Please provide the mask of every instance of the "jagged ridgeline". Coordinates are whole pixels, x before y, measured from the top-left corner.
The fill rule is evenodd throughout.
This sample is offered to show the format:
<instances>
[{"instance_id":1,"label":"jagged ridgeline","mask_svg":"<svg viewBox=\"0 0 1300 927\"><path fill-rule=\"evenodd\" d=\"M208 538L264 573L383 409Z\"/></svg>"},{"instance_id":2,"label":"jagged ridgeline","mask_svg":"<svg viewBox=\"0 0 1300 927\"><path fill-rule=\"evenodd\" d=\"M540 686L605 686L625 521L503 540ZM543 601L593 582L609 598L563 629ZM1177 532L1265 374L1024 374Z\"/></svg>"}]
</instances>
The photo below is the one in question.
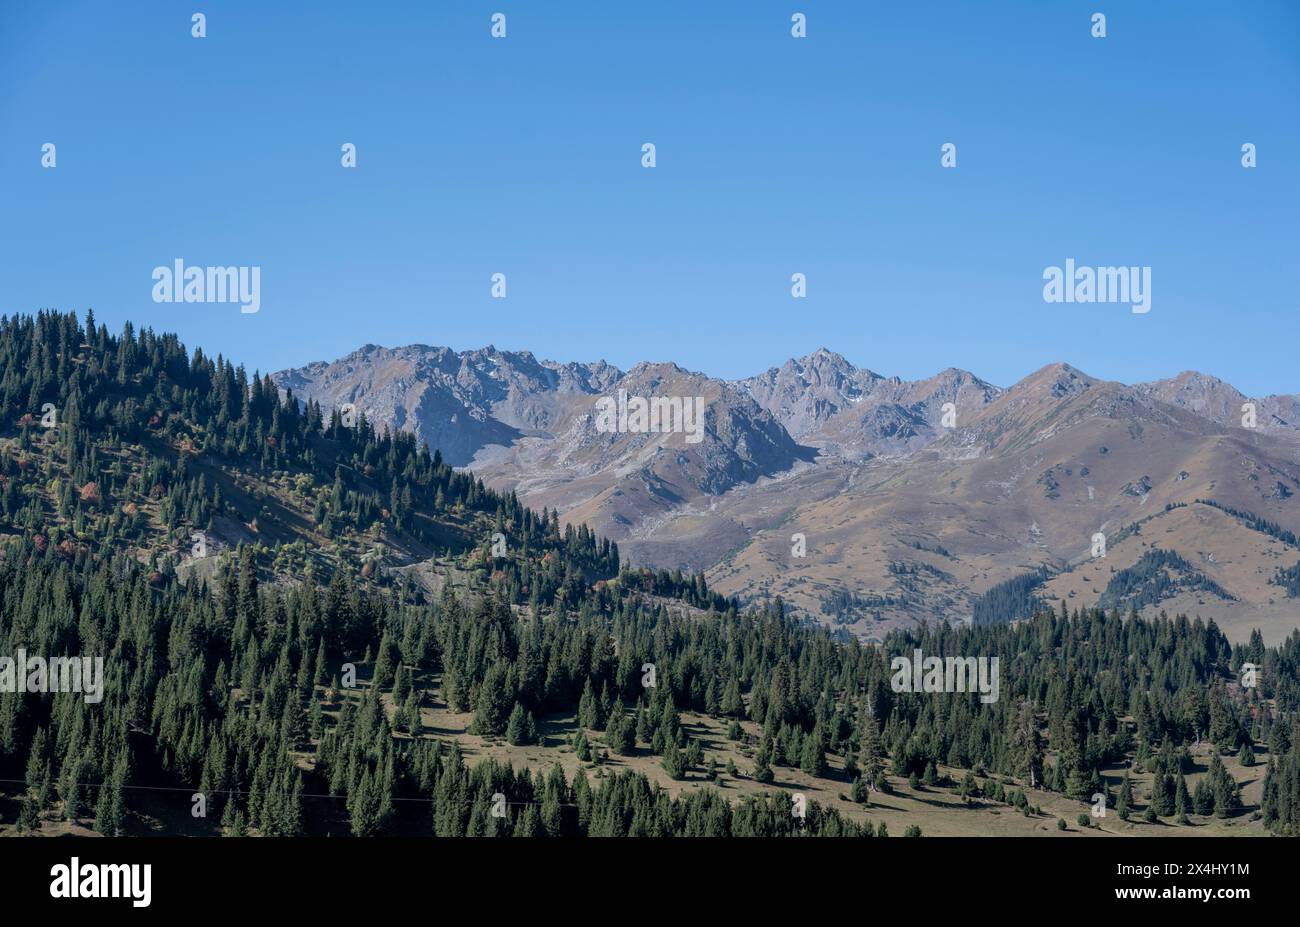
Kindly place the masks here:
<instances>
[{"instance_id":1,"label":"jagged ridgeline","mask_svg":"<svg viewBox=\"0 0 1300 927\"><path fill-rule=\"evenodd\" d=\"M77 692L0 694L0 830L218 834L389 833L571 835L874 835L872 795L893 790L904 807L922 786L1035 819L1050 796L1085 803L1100 788L1125 810L1262 824L1284 834L1300 829L1300 634L1269 650L1258 637L1234 648L1211 622L1124 620L1115 612L1038 613L1022 623L893 632L879 648L796 621L779 602L743 613L695 576L626 568L613 545L487 489L404 436L341 425L222 360L187 354L175 338L127 329L120 338L68 314L0 320L0 526L7 536L0 562L0 653L103 656L103 699L91 703ZM1003 667L999 701L984 705L977 694L894 692L889 657L919 648L934 656L998 656ZM425 722L431 707L470 715L475 742L520 752L467 760L463 740ZM734 748L723 771L698 719L720 719ZM1262 763L1268 755L1261 797L1247 798L1229 770ZM803 817L793 816L787 787L795 775L818 784ZM570 765L528 763L529 748L560 750ZM190 546L193 532L211 533L215 551L200 557ZM1139 787L1114 771L1127 760L1152 781ZM1236 685L1244 662L1260 666L1258 687ZM1190 750L1206 740L1214 749L1202 772Z\"/></svg>"}]
</instances>

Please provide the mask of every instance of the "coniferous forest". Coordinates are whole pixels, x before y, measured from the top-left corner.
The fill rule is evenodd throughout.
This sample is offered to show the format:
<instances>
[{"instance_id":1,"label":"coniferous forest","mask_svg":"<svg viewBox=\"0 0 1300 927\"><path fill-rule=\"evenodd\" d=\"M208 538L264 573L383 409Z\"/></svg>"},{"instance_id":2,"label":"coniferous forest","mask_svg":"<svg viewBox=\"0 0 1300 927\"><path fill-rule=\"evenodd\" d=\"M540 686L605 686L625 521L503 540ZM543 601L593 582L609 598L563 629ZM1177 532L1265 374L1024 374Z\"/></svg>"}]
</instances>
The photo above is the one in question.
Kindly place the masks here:
<instances>
[{"instance_id":1,"label":"coniferous forest","mask_svg":"<svg viewBox=\"0 0 1300 927\"><path fill-rule=\"evenodd\" d=\"M0 321L0 653L103 657L103 701L89 702L78 693L0 693L0 828L17 833L93 830L107 835L173 831L215 835L888 836L880 806L925 793L1049 822L1044 802L1072 801L1083 819L1100 794L1114 820L1194 828L1222 822L1300 836L1300 633L1271 649L1258 636L1234 646L1213 623L1178 615L1150 619L1099 607L1051 608L1035 597L1036 575L989 596L974 626L923 625L871 645L788 612L780 600L746 606L712 592L703 577L624 564L616 545L445 464L438 450L280 392L268 378L146 329L110 333L92 317L49 312ZM918 649L937 656L998 657L1001 697L895 691L889 659ZM466 738L429 721L434 711L469 718ZM542 745L569 761L528 762ZM1243 794L1245 779L1263 778L1256 800ZM1257 667L1257 685L1242 685L1244 664ZM795 814L792 794L817 782ZM724 758L712 729L726 729ZM898 835L926 833L920 819Z\"/></svg>"}]
</instances>

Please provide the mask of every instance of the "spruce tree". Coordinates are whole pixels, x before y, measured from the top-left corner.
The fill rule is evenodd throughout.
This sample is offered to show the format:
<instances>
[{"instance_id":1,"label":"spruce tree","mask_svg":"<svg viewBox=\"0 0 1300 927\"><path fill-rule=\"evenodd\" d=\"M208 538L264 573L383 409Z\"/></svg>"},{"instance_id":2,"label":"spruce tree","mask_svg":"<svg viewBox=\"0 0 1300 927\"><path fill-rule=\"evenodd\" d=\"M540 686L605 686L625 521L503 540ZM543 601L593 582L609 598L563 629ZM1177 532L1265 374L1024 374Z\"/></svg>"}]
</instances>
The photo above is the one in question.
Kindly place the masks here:
<instances>
[{"instance_id":1,"label":"spruce tree","mask_svg":"<svg viewBox=\"0 0 1300 927\"><path fill-rule=\"evenodd\" d=\"M765 784L770 783L775 779L771 766L771 747L770 740L764 739L756 752L752 777L754 781Z\"/></svg>"},{"instance_id":2,"label":"spruce tree","mask_svg":"<svg viewBox=\"0 0 1300 927\"><path fill-rule=\"evenodd\" d=\"M1194 812L1199 815L1208 815L1213 813L1215 802L1214 790L1211 785L1209 776L1204 776L1198 781L1193 793L1193 800L1192 804Z\"/></svg>"},{"instance_id":3,"label":"spruce tree","mask_svg":"<svg viewBox=\"0 0 1300 927\"><path fill-rule=\"evenodd\" d=\"M672 779L678 780L685 777L685 764L681 753L674 742L668 742L661 763L663 768Z\"/></svg>"},{"instance_id":4,"label":"spruce tree","mask_svg":"<svg viewBox=\"0 0 1300 927\"><path fill-rule=\"evenodd\" d=\"M505 736L508 743L515 746L521 746L529 743L527 725L527 720L524 708L519 703L515 701L508 723Z\"/></svg>"},{"instance_id":5,"label":"spruce tree","mask_svg":"<svg viewBox=\"0 0 1300 927\"><path fill-rule=\"evenodd\" d=\"M579 701L578 722L582 727L595 731L605 730L605 725L600 713L600 707L592 686L590 678L587 678Z\"/></svg>"},{"instance_id":6,"label":"spruce tree","mask_svg":"<svg viewBox=\"0 0 1300 927\"><path fill-rule=\"evenodd\" d=\"M799 768L810 775L821 778L826 776L828 769L824 745L819 728L809 737L805 739Z\"/></svg>"}]
</instances>

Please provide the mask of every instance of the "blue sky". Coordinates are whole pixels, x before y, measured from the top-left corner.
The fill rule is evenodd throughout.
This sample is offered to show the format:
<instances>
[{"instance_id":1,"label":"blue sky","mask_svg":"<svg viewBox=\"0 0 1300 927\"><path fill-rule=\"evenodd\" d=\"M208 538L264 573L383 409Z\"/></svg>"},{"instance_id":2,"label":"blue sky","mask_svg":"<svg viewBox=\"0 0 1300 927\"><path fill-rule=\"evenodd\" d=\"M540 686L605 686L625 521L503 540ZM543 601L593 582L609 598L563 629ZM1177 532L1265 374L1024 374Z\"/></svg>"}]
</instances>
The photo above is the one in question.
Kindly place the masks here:
<instances>
[{"instance_id":1,"label":"blue sky","mask_svg":"<svg viewBox=\"0 0 1300 927\"><path fill-rule=\"evenodd\" d=\"M0 313L90 308L115 331L128 319L266 371L339 356L365 343L513 347L558 360L669 360L718 376L743 377L824 345L877 372L914 378L958 365L1004 386L1046 363L1064 359L1094 375L1132 382L1199 368L1254 394L1300 391L1296 338L1300 316L1300 4L1034 0L995 3L769 2L246 2L9 3L0 7ZM192 265L259 265L262 311L246 315L230 304L154 304L151 271L180 257ZM1125 305L1044 303L1042 270L1066 262L1151 266L1152 311L1136 316ZM790 38L790 14L807 13L808 38ZM490 276L507 273L508 299L490 298ZM790 298L791 273L807 274L808 298ZM939 167L942 143L957 144L958 167ZM207 14L207 38L190 37L190 14ZM342 143L357 144L358 168L340 167ZM507 38L488 35L494 11L507 14ZM1107 38L1090 36L1092 12L1107 14ZM1242 143L1257 145L1259 167L1240 166ZM40 167L43 143L57 144L57 168ZM658 167L641 167L642 143L657 145Z\"/></svg>"}]
</instances>

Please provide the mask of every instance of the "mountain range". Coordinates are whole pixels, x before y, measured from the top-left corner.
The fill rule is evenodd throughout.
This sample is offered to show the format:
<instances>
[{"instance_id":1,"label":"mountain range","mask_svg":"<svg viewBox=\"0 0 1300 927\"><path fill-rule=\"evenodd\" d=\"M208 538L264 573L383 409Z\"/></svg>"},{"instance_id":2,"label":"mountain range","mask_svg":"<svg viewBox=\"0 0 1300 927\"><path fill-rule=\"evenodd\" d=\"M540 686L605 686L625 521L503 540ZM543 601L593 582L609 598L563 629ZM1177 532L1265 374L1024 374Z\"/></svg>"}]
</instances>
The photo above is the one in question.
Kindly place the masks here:
<instances>
[{"instance_id":1,"label":"mountain range","mask_svg":"<svg viewBox=\"0 0 1300 927\"><path fill-rule=\"evenodd\" d=\"M729 384L667 364L564 367L486 351L472 358L432 349L363 352L336 372L367 387L322 404L170 335L128 325L115 337L89 313L0 317L0 663L104 654L102 685L43 693L40 674L18 671L33 698L0 697L0 834L525 835L1119 835L1295 833L1300 783L1294 720L1297 632L1273 649L1300 588L1300 542L1290 525L1295 437L1280 410L1251 430L1230 420L1235 397L1219 384L1207 402L1188 383L1124 388L1057 364L1004 391L952 370L919 385L884 379L822 351L750 382ZM579 506L530 508L422 444L409 428L425 404L458 418L437 440L509 484L574 496ZM898 679L893 659L920 652L968 655L979 670L944 692ZM654 553L700 557L712 576L650 569L573 517L584 506ZM1116 814L1102 822L1083 812L1098 791L1114 792ZM407 416L398 431L366 393L386 395ZM1220 608L1238 642L1191 614ZM294 381L305 392L329 379L328 365ZM1168 608L1174 619L1125 618L1125 612ZM207 814L193 815L195 792L211 786ZM793 789L807 797L806 818L790 814Z\"/></svg>"},{"instance_id":2,"label":"mountain range","mask_svg":"<svg viewBox=\"0 0 1300 927\"><path fill-rule=\"evenodd\" d=\"M711 588L749 603L781 596L788 606L871 639L893 627L928 620L964 621L1023 617L1036 602L1109 605L1124 610L1200 613L1239 637L1260 626L1267 640L1280 640L1296 626L1294 605L1278 573L1300 560L1300 394L1249 398L1222 380L1197 372L1133 386L1094 378L1065 363L1048 365L1005 389L958 368L913 381L880 375L824 348L743 380L722 380L669 363L640 363L625 372L605 362L557 364L528 352L367 345L345 357L274 373L276 385L329 411L350 405L377 427L408 430L496 490L514 490L529 507L548 507L615 540L633 563L706 572ZM646 397L704 397L703 438L696 444L681 433L602 431L596 427L597 400L620 393Z\"/></svg>"}]
</instances>

